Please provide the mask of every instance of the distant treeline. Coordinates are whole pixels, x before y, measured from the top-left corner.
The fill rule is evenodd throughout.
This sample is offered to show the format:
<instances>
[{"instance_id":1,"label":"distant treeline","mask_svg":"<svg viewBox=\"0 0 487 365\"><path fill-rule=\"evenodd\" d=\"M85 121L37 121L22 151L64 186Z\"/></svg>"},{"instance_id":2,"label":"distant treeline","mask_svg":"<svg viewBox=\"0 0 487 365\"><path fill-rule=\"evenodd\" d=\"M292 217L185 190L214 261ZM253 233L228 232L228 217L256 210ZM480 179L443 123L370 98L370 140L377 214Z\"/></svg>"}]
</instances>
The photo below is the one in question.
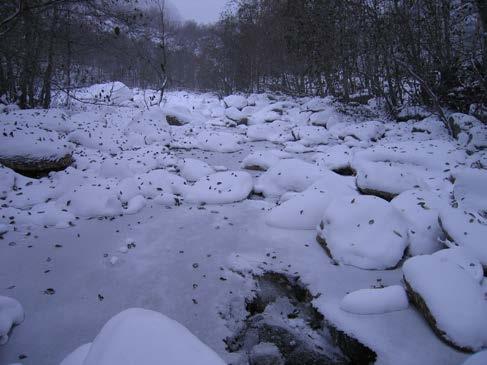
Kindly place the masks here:
<instances>
[{"instance_id":1,"label":"distant treeline","mask_svg":"<svg viewBox=\"0 0 487 365\"><path fill-rule=\"evenodd\" d=\"M487 6L484 0L235 0L232 7L221 15L220 21L212 25L199 25L193 22L181 23L173 20L162 0L146 0L143 8L134 0L6 0L0 6L0 94L6 101L19 103L22 107L49 106L52 92L69 93L72 88L96 82L119 80L131 86L156 88L163 92L166 87L216 91L220 93L273 91L299 95L333 95L343 100L364 101L371 97L380 97L390 112L394 114L405 102L430 105L434 108L446 107L465 112L470 111L482 117L487 103Z\"/></svg>"}]
</instances>

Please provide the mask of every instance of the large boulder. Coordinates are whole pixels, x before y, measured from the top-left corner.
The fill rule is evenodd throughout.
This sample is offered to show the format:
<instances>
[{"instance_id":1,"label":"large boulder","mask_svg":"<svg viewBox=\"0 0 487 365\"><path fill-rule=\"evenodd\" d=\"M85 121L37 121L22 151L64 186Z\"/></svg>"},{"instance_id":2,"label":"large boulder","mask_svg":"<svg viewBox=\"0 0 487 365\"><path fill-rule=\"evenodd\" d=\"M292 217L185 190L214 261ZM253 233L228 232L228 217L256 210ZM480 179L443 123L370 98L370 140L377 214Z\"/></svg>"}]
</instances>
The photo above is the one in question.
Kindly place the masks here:
<instances>
[{"instance_id":1,"label":"large boulder","mask_svg":"<svg viewBox=\"0 0 487 365\"><path fill-rule=\"evenodd\" d=\"M402 258L408 245L407 226L403 217L391 204L380 198L369 196L358 196L356 197L344 197L335 199L326 209L318 229L317 240L336 263L355 266L364 269L371 269L382 270L396 267Z\"/></svg>"},{"instance_id":2,"label":"large boulder","mask_svg":"<svg viewBox=\"0 0 487 365\"><path fill-rule=\"evenodd\" d=\"M487 347L487 304L483 287L471 274L454 262L442 259L436 255L423 255L414 257L406 261L403 266L404 279L409 299L415 305L438 336L446 343L461 351L472 352Z\"/></svg>"},{"instance_id":3,"label":"large boulder","mask_svg":"<svg viewBox=\"0 0 487 365\"><path fill-rule=\"evenodd\" d=\"M224 98L224 102L227 108L229 108L233 107L239 110L241 110L248 105L248 101L247 100L244 96L238 95L231 95Z\"/></svg>"}]
</instances>

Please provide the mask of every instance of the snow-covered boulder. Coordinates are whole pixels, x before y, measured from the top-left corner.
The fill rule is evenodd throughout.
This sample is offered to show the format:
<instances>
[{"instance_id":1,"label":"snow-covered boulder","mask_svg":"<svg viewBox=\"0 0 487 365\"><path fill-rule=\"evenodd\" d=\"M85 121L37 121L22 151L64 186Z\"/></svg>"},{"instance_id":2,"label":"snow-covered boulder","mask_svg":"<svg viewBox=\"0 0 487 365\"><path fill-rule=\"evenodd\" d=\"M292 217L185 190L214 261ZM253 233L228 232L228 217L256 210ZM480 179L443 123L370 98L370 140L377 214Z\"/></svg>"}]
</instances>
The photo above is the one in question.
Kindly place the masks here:
<instances>
[{"instance_id":1,"label":"snow-covered boulder","mask_svg":"<svg viewBox=\"0 0 487 365\"><path fill-rule=\"evenodd\" d=\"M324 170L321 178L301 193L295 194L291 193L283 195L281 204L272 209L266 217L266 223L271 226L287 229L302 229L315 230L325 211L334 198L347 196L352 198L358 194L353 183L353 179L347 177L343 177L332 172Z\"/></svg>"},{"instance_id":2,"label":"snow-covered boulder","mask_svg":"<svg viewBox=\"0 0 487 365\"><path fill-rule=\"evenodd\" d=\"M323 111L329 108L330 108L331 100L330 98L313 98L307 102L303 105L303 110L311 111L314 112L318 112Z\"/></svg>"},{"instance_id":3,"label":"snow-covered boulder","mask_svg":"<svg viewBox=\"0 0 487 365\"><path fill-rule=\"evenodd\" d=\"M299 159L284 159L279 162L270 168L258 178L255 184L254 191L257 193L261 193L267 197L278 197L285 193L290 191L301 192L307 188L323 176L323 170L317 166L303 161Z\"/></svg>"},{"instance_id":4,"label":"snow-covered boulder","mask_svg":"<svg viewBox=\"0 0 487 365\"><path fill-rule=\"evenodd\" d=\"M19 325L24 319L24 311L21 305L17 300L4 296L0 296L0 345L4 345L8 341L10 332L14 326Z\"/></svg>"},{"instance_id":5,"label":"snow-covered boulder","mask_svg":"<svg viewBox=\"0 0 487 365\"><path fill-rule=\"evenodd\" d=\"M46 172L63 170L73 162L72 153L74 146L55 132L45 130L35 127L18 127L13 124L7 124L2 126L0 136L0 163L17 171L29 174L41 174Z\"/></svg>"},{"instance_id":6,"label":"snow-covered boulder","mask_svg":"<svg viewBox=\"0 0 487 365\"><path fill-rule=\"evenodd\" d=\"M424 254L431 254L443 248L443 244L440 242L444 240L445 235L438 222L439 211L448 204L442 200L430 191L416 189L406 191L395 197L391 202L394 207L403 214L409 225L408 232L410 244L409 245L409 254L413 256Z\"/></svg>"},{"instance_id":7,"label":"snow-covered boulder","mask_svg":"<svg viewBox=\"0 0 487 365\"><path fill-rule=\"evenodd\" d=\"M225 104L228 108L235 108L239 110L241 110L248 105L248 103L247 98L241 95L232 95L228 96L223 99Z\"/></svg>"},{"instance_id":8,"label":"snow-covered boulder","mask_svg":"<svg viewBox=\"0 0 487 365\"><path fill-rule=\"evenodd\" d=\"M215 170L205 162L197 159L189 158L184 158L178 162L177 166L179 170L179 174L188 181L192 182L198 180L198 179L211 174L215 172Z\"/></svg>"},{"instance_id":9,"label":"snow-covered boulder","mask_svg":"<svg viewBox=\"0 0 487 365\"><path fill-rule=\"evenodd\" d=\"M398 285L394 285L385 288L367 289L361 289L347 294L342 300L340 304L340 308L345 311L350 313L366 315L369 314L380 314L407 309L409 305L407 295L403 287Z\"/></svg>"},{"instance_id":10,"label":"snow-covered boulder","mask_svg":"<svg viewBox=\"0 0 487 365\"><path fill-rule=\"evenodd\" d=\"M485 269L487 266L487 246L485 242L485 237L487 237L487 221L475 212L468 211L458 208L441 209L439 217L441 226L445 233L447 239L446 243L451 246L458 246L463 247L469 251L472 255L478 259Z\"/></svg>"},{"instance_id":11,"label":"snow-covered boulder","mask_svg":"<svg viewBox=\"0 0 487 365\"><path fill-rule=\"evenodd\" d=\"M448 121L453 131L454 137L458 139L459 143L466 146L471 146L477 148L487 148L487 127L475 117L471 115L460 113L454 113L449 116Z\"/></svg>"},{"instance_id":12,"label":"snow-covered boulder","mask_svg":"<svg viewBox=\"0 0 487 365\"><path fill-rule=\"evenodd\" d=\"M166 116L166 120L169 125L176 126L180 126L191 123L193 119L191 111L187 107L180 105L169 105L165 107L164 106L163 110Z\"/></svg>"},{"instance_id":13,"label":"snow-covered boulder","mask_svg":"<svg viewBox=\"0 0 487 365\"><path fill-rule=\"evenodd\" d=\"M227 171L225 172L218 172L199 179L193 186L188 186L185 192L184 197L186 202L195 203L220 204L233 203L246 199L252 191L253 183L252 176L246 172L238 171Z\"/></svg>"},{"instance_id":14,"label":"snow-covered boulder","mask_svg":"<svg viewBox=\"0 0 487 365\"><path fill-rule=\"evenodd\" d=\"M157 312L135 308L126 310L116 315L106 323L91 345L84 345L66 358L60 365L117 365L150 364L192 365L196 364L207 365L225 365L216 353L198 339L186 328L177 322Z\"/></svg>"},{"instance_id":15,"label":"snow-covered boulder","mask_svg":"<svg viewBox=\"0 0 487 365\"><path fill-rule=\"evenodd\" d=\"M121 82L117 81L113 82L101 84L96 84L86 88L75 90L76 98L80 100L111 105L124 105L133 99L134 95L131 89L130 89Z\"/></svg>"},{"instance_id":16,"label":"snow-covered boulder","mask_svg":"<svg viewBox=\"0 0 487 365\"><path fill-rule=\"evenodd\" d=\"M379 270L392 268L396 266L402 258L408 244L407 225L399 212L385 200L370 196L359 196L352 198L348 197L338 198L331 203L326 210L319 226L317 240L337 263L354 266L365 269L375 269Z\"/></svg>"},{"instance_id":17,"label":"snow-covered boulder","mask_svg":"<svg viewBox=\"0 0 487 365\"><path fill-rule=\"evenodd\" d=\"M482 282L484 275L483 268L478 259L473 256L468 250L462 247L452 247L437 251L432 255L440 259L440 261L447 261L452 263L463 269L466 272L471 275L473 279L479 282Z\"/></svg>"},{"instance_id":18,"label":"snow-covered boulder","mask_svg":"<svg viewBox=\"0 0 487 365\"><path fill-rule=\"evenodd\" d=\"M403 266L404 279L410 300L419 310L439 337L452 346L463 351L477 351L487 346L487 306L483 287L464 269L455 263L448 260L442 260L438 255L424 255L414 257L406 261Z\"/></svg>"},{"instance_id":19,"label":"snow-covered boulder","mask_svg":"<svg viewBox=\"0 0 487 365\"><path fill-rule=\"evenodd\" d=\"M384 133L385 129L384 123L377 121L364 121L366 122L354 123L341 123L333 125L329 130L332 135L337 138L344 139L351 137L356 140L365 142L370 141L375 141L379 140Z\"/></svg>"},{"instance_id":20,"label":"snow-covered boulder","mask_svg":"<svg viewBox=\"0 0 487 365\"><path fill-rule=\"evenodd\" d=\"M322 127L312 126L300 126L293 129L292 132L295 139L305 146L310 146L329 143L333 138L328 131L328 130Z\"/></svg>"},{"instance_id":21,"label":"snow-covered boulder","mask_svg":"<svg viewBox=\"0 0 487 365\"><path fill-rule=\"evenodd\" d=\"M342 122L342 118L333 108L329 107L329 108L322 111L311 114L309 118L310 123L315 126L325 126L329 128L341 122Z\"/></svg>"},{"instance_id":22,"label":"snow-covered boulder","mask_svg":"<svg viewBox=\"0 0 487 365\"><path fill-rule=\"evenodd\" d=\"M285 122L276 120L276 121L270 123L262 124L258 124L249 126L246 133L250 141L265 141L265 140L276 143L280 142L284 142L293 140L294 138L291 132L291 125Z\"/></svg>"},{"instance_id":23,"label":"snow-covered boulder","mask_svg":"<svg viewBox=\"0 0 487 365\"><path fill-rule=\"evenodd\" d=\"M234 107L230 107L230 108L225 109L225 116L229 119L236 122L238 124L247 124L248 122L247 115L238 109Z\"/></svg>"},{"instance_id":24,"label":"snow-covered boulder","mask_svg":"<svg viewBox=\"0 0 487 365\"><path fill-rule=\"evenodd\" d=\"M313 161L320 167L337 171L349 170L351 173L350 162L352 155L352 150L344 144L338 144L334 146L326 147L323 152L316 153L313 157Z\"/></svg>"},{"instance_id":25,"label":"snow-covered boulder","mask_svg":"<svg viewBox=\"0 0 487 365\"><path fill-rule=\"evenodd\" d=\"M241 167L245 169L265 171L276 164L283 159L290 158L293 156L286 152L279 150L274 149L272 150L260 150L253 152L244 158L242 162Z\"/></svg>"},{"instance_id":26,"label":"snow-covered boulder","mask_svg":"<svg viewBox=\"0 0 487 365\"><path fill-rule=\"evenodd\" d=\"M455 199L459 206L467 209L471 209L479 212L486 211L487 213L487 195L486 191L487 183L487 170L479 169L465 169L454 174L455 181L453 191Z\"/></svg>"},{"instance_id":27,"label":"snow-covered boulder","mask_svg":"<svg viewBox=\"0 0 487 365\"><path fill-rule=\"evenodd\" d=\"M229 153L238 151L242 149L240 144L242 141L242 137L236 134L224 132L219 132L203 131L197 135L196 139L197 147L200 149L208 151Z\"/></svg>"}]
</instances>

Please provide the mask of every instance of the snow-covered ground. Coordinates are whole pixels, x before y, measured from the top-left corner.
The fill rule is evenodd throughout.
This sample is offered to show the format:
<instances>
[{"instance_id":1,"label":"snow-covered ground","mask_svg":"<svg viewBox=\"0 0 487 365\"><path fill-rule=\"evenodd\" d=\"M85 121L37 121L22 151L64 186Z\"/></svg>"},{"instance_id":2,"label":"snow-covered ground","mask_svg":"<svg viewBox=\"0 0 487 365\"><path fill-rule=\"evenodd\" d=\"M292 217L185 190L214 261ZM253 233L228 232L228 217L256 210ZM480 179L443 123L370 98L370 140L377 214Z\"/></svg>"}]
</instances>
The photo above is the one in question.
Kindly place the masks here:
<instances>
[{"instance_id":1,"label":"snow-covered ground","mask_svg":"<svg viewBox=\"0 0 487 365\"><path fill-rule=\"evenodd\" d=\"M22 319L3 315L0 300L0 337L8 333L9 342L0 347L0 364L57 364L81 345L92 342L107 321L118 313L135 307L153 310L179 322L227 362L244 364L242 354L227 352L223 340L235 334L234 322L246 317L245 302L255 288L254 275L270 271L296 276L315 296L312 304L337 328L376 352L378 364L460 364L468 357L453 346L476 350L487 347L487 286L482 270L487 267L485 182L487 178L487 154L481 149L487 138L486 128L472 121L459 123L465 136L472 130L476 138L450 138L437 118L389 124L378 112L376 121L339 113L332 99L278 97L265 95L233 96L220 101L215 95L169 92L163 105L146 108L150 93L116 86L99 86L81 91L84 101L96 97L98 105L79 103L68 109L23 111L10 107L0 114L0 160L4 156L51 158L71 153L75 162L66 169L35 180L0 166L0 295L17 299L25 309L25 322L9 330ZM437 337L415 304L407 301L405 279L409 287L408 296L420 296L452 347ZM125 343L127 334L111 332L98 342ZM176 324L169 325L178 333L187 330ZM86 346L72 356L86 356ZM464 310L470 312L463 323L459 317ZM277 351L274 345L262 344L263 348ZM162 324L171 320L155 315ZM195 342L189 333L188 346Z\"/></svg>"}]
</instances>

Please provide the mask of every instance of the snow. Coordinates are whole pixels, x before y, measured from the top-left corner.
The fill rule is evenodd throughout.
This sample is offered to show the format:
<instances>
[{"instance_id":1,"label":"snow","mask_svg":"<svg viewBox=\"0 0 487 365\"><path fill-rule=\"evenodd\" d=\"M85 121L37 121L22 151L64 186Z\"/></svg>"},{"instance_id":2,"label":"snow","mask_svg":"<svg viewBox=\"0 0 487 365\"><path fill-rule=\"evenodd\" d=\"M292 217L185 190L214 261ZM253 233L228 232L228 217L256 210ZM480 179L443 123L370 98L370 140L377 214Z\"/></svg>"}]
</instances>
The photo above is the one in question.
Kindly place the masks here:
<instances>
[{"instance_id":1,"label":"snow","mask_svg":"<svg viewBox=\"0 0 487 365\"><path fill-rule=\"evenodd\" d=\"M3 345L8 342L9 338L9 334L13 326L19 325L24 319L24 311L20 303L16 300L10 297L0 296L0 345Z\"/></svg>"},{"instance_id":2,"label":"snow","mask_svg":"<svg viewBox=\"0 0 487 365\"><path fill-rule=\"evenodd\" d=\"M161 106L147 106L144 100L159 96L156 90L132 89L133 100L124 98L123 107L74 103L68 109L23 110L7 107L0 114L1 126L15 133L20 145L33 136L49 135L59 147L67 145L75 161L68 169L37 179L28 178L0 165L0 261L2 286L0 294L20 299L30 322L14 330L7 346L2 347L2 363L17 362L19 354L26 354L24 365L61 363L62 357L81 344L90 341L108 319L129 307L156 309L181 322L229 363L237 363L248 354L226 352L223 339L236 333L231 320L246 317L245 301L255 290L255 274L272 271L298 277L314 297L312 303L328 322L377 352L379 365L416 363L458 365L467 357L441 341L414 307L371 315L358 315L340 309L343 297L358 290L402 286L402 255L432 254L438 261L453 264L485 291L483 238L486 232L482 166L487 166L487 154L473 144L451 138L435 115L418 122L389 123L378 109L370 109L377 116L357 115L339 112L346 106L332 99L291 97L283 95L252 94L239 112L248 117L248 126L229 121L225 116L225 104L211 93L167 92ZM319 237L329 239L333 261L316 241L317 228ZM184 125L169 125L166 116L176 112ZM385 195L391 202L361 195L356 186L369 194ZM333 218L327 234L318 226L324 218ZM87 344L72 361L78 361L90 351ZM385 295L377 295L377 309L387 302ZM480 128L474 135L483 136Z\"/></svg>"},{"instance_id":3,"label":"snow","mask_svg":"<svg viewBox=\"0 0 487 365\"><path fill-rule=\"evenodd\" d=\"M414 257L406 261L403 266L404 277L415 292L421 296L435 320L439 330L445 332L444 336L458 346L476 351L487 345L487 306L485 302L485 294L481 285L468 273L463 269L450 261L444 260L437 256L425 255Z\"/></svg>"},{"instance_id":4,"label":"snow","mask_svg":"<svg viewBox=\"0 0 487 365\"><path fill-rule=\"evenodd\" d=\"M440 210L447 206L446 202L442 201L438 196L429 191L416 189L414 190L408 190L400 194L391 201L391 205L401 212L409 224L408 234L409 240L409 254L413 256L424 254L431 254L444 247L441 241L445 240L445 235L439 224L438 219Z\"/></svg>"},{"instance_id":5,"label":"snow","mask_svg":"<svg viewBox=\"0 0 487 365\"><path fill-rule=\"evenodd\" d=\"M286 152L279 150L273 149L271 150L261 150L255 151L245 157L242 162L241 166L245 169L256 169L265 171L276 164L283 159L294 157L292 155Z\"/></svg>"},{"instance_id":6,"label":"snow","mask_svg":"<svg viewBox=\"0 0 487 365\"><path fill-rule=\"evenodd\" d=\"M487 350L483 350L485 351L481 351L475 354L470 356L466 361L461 364L464 365L483 365L487 363Z\"/></svg>"},{"instance_id":7,"label":"snow","mask_svg":"<svg viewBox=\"0 0 487 365\"><path fill-rule=\"evenodd\" d=\"M192 182L197 180L202 177L209 175L215 172L215 169L210 166L205 162L197 159L189 158L185 158L178 162L179 174L185 179Z\"/></svg>"},{"instance_id":8,"label":"snow","mask_svg":"<svg viewBox=\"0 0 487 365\"><path fill-rule=\"evenodd\" d=\"M252 190L253 184L252 176L246 172L236 171L228 171L226 172L218 172L208 176L199 179L194 185L187 188L184 196L186 201L192 203L223 204L237 202L246 199Z\"/></svg>"},{"instance_id":9,"label":"snow","mask_svg":"<svg viewBox=\"0 0 487 365\"><path fill-rule=\"evenodd\" d=\"M460 208L447 208L440 211L439 217L441 221L441 224L447 236L448 240L447 244L454 245L466 248L473 255L479 260L484 267L487 267L487 247L485 244L485 238L487 234L487 221L474 212L466 211Z\"/></svg>"},{"instance_id":10,"label":"snow","mask_svg":"<svg viewBox=\"0 0 487 365\"><path fill-rule=\"evenodd\" d=\"M226 109L225 110L225 116L229 119L236 122L240 122L245 119L247 118L246 114L245 114L235 107L231 107Z\"/></svg>"},{"instance_id":11,"label":"snow","mask_svg":"<svg viewBox=\"0 0 487 365\"><path fill-rule=\"evenodd\" d=\"M304 190L323 176L323 171L317 166L303 161L299 159L285 159L280 161L269 169L257 179L254 187L254 191L262 194L267 197L278 197L288 191L300 192Z\"/></svg>"},{"instance_id":12,"label":"snow","mask_svg":"<svg viewBox=\"0 0 487 365\"><path fill-rule=\"evenodd\" d=\"M72 152L73 145L67 141L56 132L49 131L35 127L23 126L17 126L14 124L3 124L0 131L0 158L34 160L57 160Z\"/></svg>"},{"instance_id":13,"label":"snow","mask_svg":"<svg viewBox=\"0 0 487 365\"><path fill-rule=\"evenodd\" d=\"M198 148L208 151L219 152L224 152L228 153L235 152L241 150L240 142L242 142L242 137L231 133L223 132L215 132L205 131L198 134L197 139L197 144Z\"/></svg>"},{"instance_id":14,"label":"snow","mask_svg":"<svg viewBox=\"0 0 487 365\"><path fill-rule=\"evenodd\" d=\"M163 362L176 365L192 365L196 363L203 365L209 365L226 364L214 352L199 340L187 329L177 322L155 311L133 308L121 312L108 321L96 337L91 345L84 345L67 358L61 365L121 365L158 363Z\"/></svg>"},{"instance_id":15,"label":"snow","mask_svg":"<svg viewBox=\"0 0 487 365\"><path fill-rule=\"evenodd\" d=\"M472 209L476 211L487 211L487 195L485 192L485 188L487 185L487 171L479 169L465 169L454 174L455 181L453 189L453 193L456 200L460 206L466 209Z\"/></svg>"},{"instance_id":16,"label":"snow","mask_svg":"<svg viewBox=\"0 0 487 365\"><path fill-rule=\"evenodd\" d=\"M347 265L351 265L365 269L386 269L395 267L401 259L408 244L407 233L407 226L400 213L385 200L370 196L359 196L354 198L348 197L337 198L327 208L318 229L318 234L326 243L327 248L337 262Z\"/></svg>"},{"instance_id":17,"label":"snow","mask_svg":"<svg viewBox=\"0 0 487 365\"><path fill-rule=\"evenodd\" d=\"M343 196L352 197L358 195L353 183L350 178L340 176L332 172L325 171L322 178L309 187L300 194L291 195L289 199L285 200L279 205L272 209L266 218L266 223L271 226L289 229L300 229L315 230L326 209L334 198ZM288 196L285 194L281 199Z\"/></svg>"},{"instance_id":18,"label":"snow","mask_svg":"<svg viewBox=\"0 0 487 365\"><path fill-rule=\"evenodd\" d=\"M373 314L380 314L407 309L409 305L408 299L405 291L403 287L398 285L394 285L383 288L371 289L361 289L348 294L342 299L340 306L342 310L352 313L364 315Z\"/></svg>"},{"instance_id":19,"label":"snow","mask_svg":"<svg viewBox=\"0 0 487 365\"><path fill-rule=\"evenodd\" d=\"M74 95L75 93L76 98L85 102L91 102L112 105L124 105L134 97L132 90L122 83L117 81L103 84L96 84L86 88L75 90Z\"/></svg>"},{"instance_id":20,"label":"snow","mask_svg":"<svg viewBox=\"0 0 487 365\"><path fill-rule=\"evenodd\" d=\"M225 104L228 108L232 108L232 107L238 110L242 109L248 105L248 101L247 100L244 96L238 95L232 95L228 96L223 99Z\"/></svg>"}]
</instances>

